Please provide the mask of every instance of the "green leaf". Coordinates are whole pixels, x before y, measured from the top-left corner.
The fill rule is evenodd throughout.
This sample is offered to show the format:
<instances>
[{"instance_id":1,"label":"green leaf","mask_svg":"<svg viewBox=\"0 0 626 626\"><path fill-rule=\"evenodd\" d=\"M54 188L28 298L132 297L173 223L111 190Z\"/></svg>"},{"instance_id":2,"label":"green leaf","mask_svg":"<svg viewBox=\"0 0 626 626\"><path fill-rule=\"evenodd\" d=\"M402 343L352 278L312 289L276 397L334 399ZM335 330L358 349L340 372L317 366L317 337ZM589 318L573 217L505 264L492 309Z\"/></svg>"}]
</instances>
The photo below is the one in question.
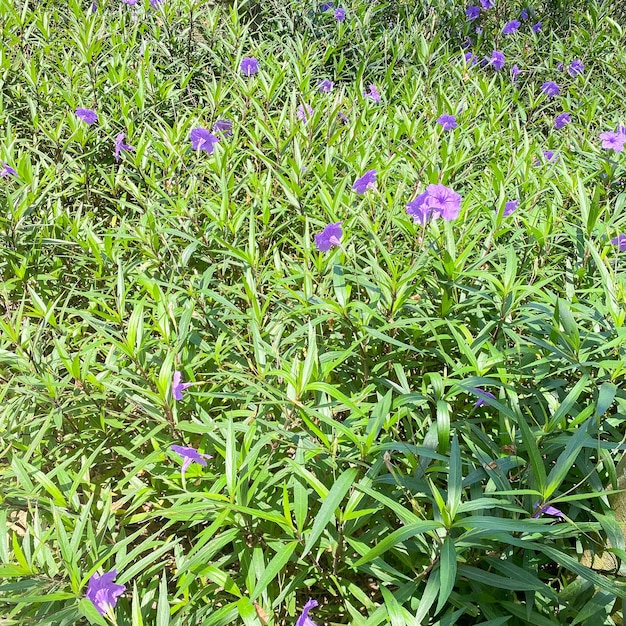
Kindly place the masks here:
<instances>
[{"instance_id":1,"label":"green leaf","mask_svg":"<svg viewBox=\"0 0 626 626\"><path fill-rule=\"evenodd\" d=\"M455 543L451 536L446 536L441 549L440 558L440 585L438 601L436 609L436 614L440 611L447 601L454 587L457 574L457 565Z\"/></svg>"},{"instance_id":2,"label":"green leaf","mask_svg":"<svg viewBox=\"0 0 626 626\"><path fill-rule=\"evenodd\" d=\"M166 573L164 569L159 586L159 594L157 606L156 626L169 626L170 620L170 609L168 599L168 593Z\"/></svg>"},{"instance_id":3,"label":"green leaf","mask_svg":"<svg viewBox=\"0 0 626 626\"><path fill-rule=\"evenodd\" d=\"M591 423L592 422L588 421L579 427L573 436L571 436L565 448L558 458L554 466L550 472L546 480L546 487L543 496L544 501L547 501L564 480L589 437L587 432Z\"/></svg>"},{"instance_id":4,"label":"green leaf","mask_svg":"<svg viewBox=\"0 0 626 626\"><path fill-rule=\"evenodd\" d=\"M99 626L110 626L106 619L101 615L93 604L88 598L83 598L79 601L78 606L79 612L86 618L87 618L90 624L95 624Z\"/></svg>"},{"instance_id":5,"label":"green leaf","mask_svg":"<svg viewBox=\"0 0 626 626\"><path fill-rule=\"evenodd\" d=\"M461 503L462 477L462 463L458 437L455 435L452 440L452 444L450 458L450 464L448 478L448 487L447 508L449 512L451 520L455 519L458 508Z\"/></svg>"},{"instance_id":6,"label":"green leaf","mask_svg":"<svg viewBox=\"0 0 626 626\"><path fill-rule=\"evenodd\" d=\"M595 417L598 418L604 414L612 403L617 391L616 385L605 381L601 386L598 395L595 412Z\"/></svg>"},{"instance_id":7,"label":"green leaf","mask_svg":"<svg viewBox=\"0 0 626 626\"><path fill-rule=\"evenodd\" d=\"M419 521L421 522L412 523L402 527L392 532L360 558L354 565L358 567L376 558L402 542L419 534L432 531L444 527L440 522L432 521Z\"/></svg>"},{"instance_id":8,"label":"green leaf","mask_svg":"<svg viewBox=\"0 0 626 626\"><path fill-rule=\"evenodd\" d=\"M540 453L536 440L525 419L521 416L518 420L518 426L520 430L523 444L528 455L534 481L534 486L542 493L544 492L546 483L546 473L543 459Z\"/></svg>"},{"instance_id":9,"label":"green leaf","mask_svg":"<svg viewBox=\"0 0 626 626\"><path fill-rule=\"evenodd\" d=\"M287 563L299 543L298 541L294 541L285 545L276 553L259 578L255 587L250 597L252 601L256 600L263 591L265 591L270 584L278 575Z\"/></svg>"},{"instance_id":10,"label":"green leaf","mask_svg":"<svg viewBox=\"0 0 626 626\"><path fill-rule=\"evenodd\" d=\"M421 624L431 608L438 596L440 591L440 564L438 563L430 573L428 580L419 600L419 603L415 618L416 623Z\"/></svg>"},{"instance_id":11,"label":"green leaf","mask_svg":"<svg viewBox=\"0 0 626 626\"><path fill-rule=\"evenodd\" d=\"M357 468L350 468L341 475L333 485L323 502L315 519L302 554L302 558L308 554L317 541L328 524L335 517L335 512L346 494L353 484L358 472Z\"/></svg>"}]
</instances>

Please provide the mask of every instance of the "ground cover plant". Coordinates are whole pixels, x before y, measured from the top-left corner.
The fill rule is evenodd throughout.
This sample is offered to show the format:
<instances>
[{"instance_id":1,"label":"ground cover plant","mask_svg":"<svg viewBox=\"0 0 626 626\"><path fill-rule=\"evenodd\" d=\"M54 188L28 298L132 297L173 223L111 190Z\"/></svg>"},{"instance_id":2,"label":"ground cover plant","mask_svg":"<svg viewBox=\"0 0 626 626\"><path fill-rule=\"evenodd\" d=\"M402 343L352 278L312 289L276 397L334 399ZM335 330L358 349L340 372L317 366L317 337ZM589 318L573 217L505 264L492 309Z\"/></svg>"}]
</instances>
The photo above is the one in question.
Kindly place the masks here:
<instances>
[{"instance_id":1,"label":"ground cover plant","mask_svg":"<svg viewBox=\"0 0 626 626\"><path fill-rule=\"evenodd\" d=\"M626 278L626 83L624 15L619 3L424 2L395 1L214 4L195 0L0 1L0 199L1 266L0 377L0 624L226 625L621 624L626 586L621 578L624 543L619 510L626 411Z\"/></svg>"}]
</instances>

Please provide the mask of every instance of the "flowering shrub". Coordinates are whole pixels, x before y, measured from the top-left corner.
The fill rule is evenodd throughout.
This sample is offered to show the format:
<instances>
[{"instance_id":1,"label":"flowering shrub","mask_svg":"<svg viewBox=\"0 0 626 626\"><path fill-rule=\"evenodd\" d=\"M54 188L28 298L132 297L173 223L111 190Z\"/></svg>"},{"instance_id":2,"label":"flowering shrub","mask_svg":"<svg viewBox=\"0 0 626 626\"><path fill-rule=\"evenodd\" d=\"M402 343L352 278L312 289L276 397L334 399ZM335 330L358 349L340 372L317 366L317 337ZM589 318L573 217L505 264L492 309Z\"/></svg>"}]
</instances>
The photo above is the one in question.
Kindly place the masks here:
<instances>
[{"instance_id":1,"label":"flowering shrub","mask_svg":"<svg viewBox=\"0 0 626 626\"><path fill-rule=\"evenodd\" d=\"M107 625L536 624L620 624L625 588L619 575L624 546L619 507L624 430L626 205L625 61L621 3L526 3L513 0L218 3L185 0L74 1L1 4L0 163L2 301L0 415L1 465L0 614L7 624Z\"/></svg>"}]
</instances>

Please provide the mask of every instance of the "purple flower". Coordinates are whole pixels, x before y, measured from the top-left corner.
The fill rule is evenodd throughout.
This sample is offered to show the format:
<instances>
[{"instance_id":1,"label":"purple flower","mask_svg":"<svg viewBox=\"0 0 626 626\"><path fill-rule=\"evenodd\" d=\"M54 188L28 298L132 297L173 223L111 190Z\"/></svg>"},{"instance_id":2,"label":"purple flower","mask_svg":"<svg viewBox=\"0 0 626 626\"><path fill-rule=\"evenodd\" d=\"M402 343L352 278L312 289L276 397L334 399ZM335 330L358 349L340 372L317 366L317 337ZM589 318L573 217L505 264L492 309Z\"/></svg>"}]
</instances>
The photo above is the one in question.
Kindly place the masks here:
<instances>
[{"instance_id":1,"label":"purple flower","mask_svg":"<svg viewBox=\"0 0 626 626\"><path fill-rule=\"evenodd\" d=\"M138 0L123 0L121 1L129 6L134 6L137 4Z\"/></svg>"},{"instance_id":2,"label":"purple flower","mask_svg":"<svg viewBox=\"0 0 626 626\"><path fill-rule=\"evenodd\" d=\"M308 104L300 104L297 110L296 117L306 123L307 120L312 117L313 113L312 107Z\"/></svg>"},{"instance_id":3,"label":"purple flower","mask_svg":"<svg viewBox=\"0 0 626 626\"><path fill-rule=\"evenodd\" d=\"M490 59L487 61L492 64L494 68L499 71L504 67L505 63L505 57L503 53L499 51L494 50Z\"/></svg>"},{"instance_id":4,"label":"purple flower","mask_svg":"<svg viewBox=\"0 0 626 626\"><path fill-rule=\"evenodd\" d=\"M532 30L536 33L537 33L541 32L542 28L542 22L540 21L538 22L532 26Z\"/></svg>"},{"instance_id":5,"label":"purple flower","mask_svg":"<svg viewBox=\"0 0 626 626\"><path fill-rule=\"evenodd\" d=\"M505 210L504 208L503 216L509 217L518 207L520 201L517 199L515 200L507 201L505 205Z\"/></svg>"},{"instance_id":6,"label":"purple flower","mask_svg":"<svg viewBox=\"0 0 626 626\"><path fill-rule=\"evenodd\" d=\"M360 195L364 194L368 189L375 189L377 170L373 169L368 171L361 177L356 180L352 187L352 189Z\"/></svg>"},{"instance_id":7,"label":"purple flower","mask_svg":"<svg viewBox=\"0 0 626 626\"><path fill-rule=\"evenodd\" d=\"M301 614L296 622L295 626L317 626L308 616L309 611L314 608L318 606L318 601L310 599L305 605Z\"/></svg>"},{"instance_id":8,"label":"purple flower","mask_svg":"<svg viewBox=\"0 0 626 626\"><path fill-rule=\"evenodd\" d=\"M173 375L172 382L172 394L175 400L179 401L183 399L183 395L182 392L193 385L193 383L181 383L181 376L182 376L180 371L175 371Z\"/></svg>"},{"instance_id":9,"label":"purple flower","mask_svg":"<svg viewBox=\"0 0 626 626\"><path fill-rule=\"evenodd\" d=\"M523 8L520 14L520 19L524 21L525 20L529 19L529 11L527 8Z\"/></svg>"},{"instance_id":10,"label":"purple flower","mask_svg":"<svg viewBox=\"0 0 626 626\"><path fill-rule=\"evenodd\" d=\"M617 236L610 240L611 244L612 244L617 247L620 252L626 252L626 234L621 234Z\"/></svg>"},{"instance_id":11,"label":"purple flower","mask_svg":"<svg viewBox=\"0 0 626 626\"><path fill-rule=\"evenodd\" d=\"M425 206L425 201L428 195L429 194L425 191L407 204L406 209L407 214L413 216L414 222L425 226L431 217L437 217L438 215L433 216L431 207Z\"/></svg>"},{"instance_id":12,"label":"purple flower","mask_svg":"<svg viewBox=\"0 0 626 626\"><path fill-rule=\"evenodd\" d=\"M328 93L333 89L334 83L334 82L327 79L321 81L318 85L318 90L323 93Z\"/></svg>"},{"instance_id":13,"label":"purple flower","mask_svg":"<svg viewBox=\"0 0 626 626\"><path fill-rule=\"evenodd\" d=\"M119 133L116 138L115 145L115 161L119 163L119 156L122 151L131 151L136 149L133 146L122 143L126 135L123 133Z\"/></svg>"},{"instance_id":14,"label":"purple flower","mask_svg":"<svg viewBox=\"0 0 626 626\"><path fill-rule=\"evenodd\" d=\"M196 127L190 131L190 137L192 148L195 151L203 150L209 154L212 154L214 150L214 145L220 140L216 136L212 134L206 129L202 127Z\"/></svg>"},{"instance_id":15,"label":"purple flower","mask_svg":"<svg viewBox=\"0 0 626 626\"><path fill-rule=\"evenodd\" d=\"M341 227L342 222L335 223L331 223L326 226L321 233L315 235L314 238L317 249L321 252L327 252L334 246L341 246L340 241L343 235L343 231Z\"/></svg>"},{"instance_id":16,"label":"purple flower","mask_svg":"<svg viewBox=\"0 0 626 626\"><path fill-rule=\"evenodd\" d=\"M173 445L169 448L183 458L183 462L181 470L181 478L183 478L186 470L194 461L202 466L208 465L205 459L212 459L211 455L200 453L193 447L186 447L177 445Z\"/></svg>"},{"instance_id":17,"label":"purple flower","mask_svg":"<svg viewBox=\"0 0 626 626\"><path fill-rule=\"evenodd\" d=\"M554 123L554 127L557 129L561 129L565 126L571 122L571 117L570 113L565 112L556 116Z\"/></svg>"},{"instance_id":18,"label":"purple flower","mask_svg":"<svg viewBox=\"0 0 626 626\"><path fill-rule=\"evenodd\" d=\"M242 59L240 65L240 69L244 75L249 76L256 74L259 70L259 63L257 59L253 57L246 57Z\"/></svg>"},{"instance_id":19,"label":"purple flower","mask_svg":"<svg viewBox=\"0 0 626 626\"><path fill-rule=\"evenodd\" d=\"M424 205L432 211L434 216L441 215L447 222L457 218L460 210L461 196L449 188L441 184L430 184L426 189L427 196L424 200Z\"/></svg>"},{"instance_id":20,"label":"purple flower","mask_svg":"<svg viewBox=\"0 0 626 626\"><path fill-rule=\"evenodd\" d=\"M367 98L371 98L375 103L379 103L381 98L380 94L377 88L374 84L370 84L369 87L369 94L366 89L365 91L364 89L363 96Z\"/></svg>"},{"instance_id":21,"label":"purple flower","mask_svg":"<svg viewBox=\"0 0 626 626\"><path fill-rule=\"evenodd\" d=\"M92 603L102 616L114 608L117 602L117 598L127 589L124 585L115 584L114 581L117 575L117 570L115 569L101 575L94 573L89 580L86 596Z\"/></svg>"},{"instance_id":22,"label":"purple flower","mask_svg":"<svg viewBox=\"0 0 626 626\"><path fill-rule=\"evenodd\" d=\"M545 95L550 98L559 95L560 91L560 87L556 83L552 81L547 81L542 84L542 90Z\"/></svg>"},{"instance_id":23,"label":"purple flower","mask_svg":"<svg viewBox=\"0 0 626 626\"><path fill-rule=\"evenodd\" d=\"M471 388L469 391L473 393L474 395L478 396L478 399L473 407L478 408L483 406L487 406L490 404L486 400L490 399L494 400L496 399L495 395L490 392L484 390L480 388Z\"/></svg>"},{"instance_id":24,"label":"purple flower","mask_svg":"<svg viewBox=\"0 0 626 626\"><path fill-rule=\"evenodd\" d=\"M163 1L161 0L150 0L150 7L153 9L157 9L161 3Z\"/></svg>"},{"instance_id":25,"label":"purple flower","mask_svg":"<svg viewBox=\"0 0 626 626\"><path fill-rule=\"evenodd\" d=\"M444 131L450 130L454 129L458 127L458 125L456 121L456 117L453 115L443 114L437 119L437 123L441 125Z\"/></svg>"},{"instance_id":26,"label":"purple flower","mask_svg":"<svg viewBox=\"0 0 626 626\"><path fill-rule=\"evenodd\" d=\"M91 11L92 13L96 13L98 9L98 6L97 2L93 1L91 5Z\"/></svg>"},{"instance_id":27,"label":"purple flower","mask_svg":"<svg viewBox=\"0 0 626 626\"><path fill-rule=\"evenodd\" d=\"M75 113L78 118L86 123L86 124L91 125L98 121L98 116L95 111L85 108L80 108L80 107L76 109Z\"/></svg>"},{"instance_id":28,"label":"purple flower","mask_svg":"<svg viewBox=\"0 0 626 626\"><path fill-rule=\"evenodd\" d=\"M493 8L494 4L492 0L480 0L481 2L482 8L486 10Z\"/></svg>"},{"instance_id":29,"label":"purple flower","mask_svg":"<svg viewBox=\"0 0 626 626\"><path fill-rule=\"evenodd\" d=\"M481 7L469 5L471 6L468 6L466 12L466 16L470 21L474 20L479 17L480 13L480 8Z\"/></svg>"},{"instance_id":30,"label":"purple flower","mask_svg":"<svg viewBox=\"0 0 626 626\"><path fill-rule=\"evenodd\" d=\"M477 57L471 52L465 52L464 57L465 63L471 66L475 65L478 61Z\"/></svg>"},{"instance_id":31,"label":"purple flower","mask_svg":"<svg viewBox=\"0 0 626 626\"><path fill-rule=\"evenodd\" d=\"M337 114L337 118L345 124L349 123L349 118L341 111Z\"/></svg>"},{"instance_id":32,"label":"purple flower","mask_svg":"<svg viewBox=\"0 0 626 626\"><path fill-rule=\"evenodd\" d=\"M573 60L568 69L568 73L574 78L581 74L584 70L584 65L580 59Z\"/></svg>"},{"instance_id":33,"label":"purple flower","mask_svg":"<svg viewBox=\"0 0 626 626\"><path fill-rule=\"evenodd\" d=\"M226 119L218 119L213 126L213 133L221 132L225 136L233 135L232 131L233 121Z\"/></svg>"},{"instance_id":34,"label":"purple flower","mask_svg":"<svg viewBox=\"0 0 626 626\"><path fill-rule=\"evenodd\" d=\"M342 8L337 8L334 12L334 16L336 20L341 22L344 21L346 14L345 10Z\"/></svg>"},{"instance_id":35,"label":"purple flower","mask_svg":"<svg viewBox=\"0 0 626 626\"><path fill-rule=\"evenodd\" d=\"M551 150L548 150L543 152L543 156L548 162L552 162L556 163L559 159L559 155ZM540 159L536 159L535 161L535 165L541 165L541 161Z\"/></svg>"},{"instance_id":36,"label":"purple flower","mask_svg":"<svg viewBox=\"0 0 626 626\"><path fill-rule=\"evenodd\" d=\"M602 147L606 149L610 149L616 152L622 152L625 144L626 144L626 135L622 133L612 132L608 131L600 134L599 137L602 141Z\"/></svg>"},{"instance_id":37,"label":"purple flower","mask_svg":"<svg viewBox=\"0 0 626 626\"><path fill-rule=\"evenodd\" d=\"M518 66L516 64L512 67L511 71L513 83L514 82L516 81L519 74L520 74L520 70Z\"/></svg>"},{"instance_id":38,"label":"purple flower","mask_svg":"<svg viewBox=\"0 0 626 626\"><path fill-rule=\"evenodd\" d=\"M621 134L626 135L626 126L624 125L618 124L616 131L616 132Z\"/></svg>"},{"instance_id":39,"label":"purple flower","mask_svg":"<svg viewBox=\"0 0 626 626\"><path fill-rule=\"evenodd\" d=\"M320 10L322 12L324 12L334 7L334 2L326 2L321 5Z\"/></svg>"},{"instance_id":40,"label":"purple flower","mask_svg":"<svg viewBox=\"0 0 626 626\"><path fill-rule=\"evenodd\" d=\"M521 24L520 21L514 19L506 23L503 29L502 34L507 35L512 34L518 30Z\"/></svg>"},{"instance_id":41,"label":"purple flower","mask_svg":"<svg viewBox=\"0 0 626 626\"><path fill-rule=\"evenodd\" d=\"M16 177L18 176L16 170L3 161L2 163L3 167L0 171L0 177L5 178L3 177L11 176Z\"/></svg>"},{"instance_id":42,"label":"purple flower","mask_svg":"<svg viewBox=\"0 0 626 626\"><path fill-rule=\"evenodd\" d=\"M550 505L545 505L540 508L533 514L532 518L539 518L542 514L551 515L551 516L564 518L562 511ZM536 508L540 506L538 501L533 504L533 508L538 509Z\"/></svg>"}]
</instances>

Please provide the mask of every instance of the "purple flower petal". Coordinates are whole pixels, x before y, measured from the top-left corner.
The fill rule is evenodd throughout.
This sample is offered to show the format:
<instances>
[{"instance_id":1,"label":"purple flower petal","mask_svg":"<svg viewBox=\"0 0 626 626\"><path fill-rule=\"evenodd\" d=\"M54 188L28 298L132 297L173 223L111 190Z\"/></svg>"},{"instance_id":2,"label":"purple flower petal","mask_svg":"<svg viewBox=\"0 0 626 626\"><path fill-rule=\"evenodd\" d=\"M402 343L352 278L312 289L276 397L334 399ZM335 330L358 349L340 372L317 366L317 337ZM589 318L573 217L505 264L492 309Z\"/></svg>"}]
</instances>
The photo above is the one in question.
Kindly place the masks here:
<instances>
[{"instance_id":1,"label":"purple flower petal","mask_svg":"<svg viewBox=\"0 0 626 626\"><path fill-rule=\"evenodd\" d=\"M584 65L580 59L573 60L568 69L568 73L574 78L583 73L584 69Z\"/></svg>"},{"instance_id":2,"label":"purple flower petal","mask_svg":"<svg viewBox=\"0 0 626 626\"><path fill-rule=\"evenodd\" d=\"M456 121L456 117L453 115L443 114L435 121L442 126L443 130L450 130L454 129L458 127L458 125Z\"/></svg>"},{"instance_id":3,"label":"purple flower petal","mask_svg":"<svg viewBox=\"0 0 626 626\"><path fill-rule=\"evenodd\" d=\"M430 184L426 189L427 196L424 200L424 205L436 214L442 216L447 222L457 218L460 211L461 196L449 188L441 184Z\"/></svg>"},{"instance_id":4,"label":"purple flower petal","mask_svg":"<svg viewBox=\"0 0 626 626\"><path fill-rule=\"evenodd\" d=\"M132 151L136 149L133 146L122 143L126 135L123 133L119 133L116 138L115 147L115 152L114 150L115 158L116 162L119 162L119 158L121 151Z\"/></svg>"},{"instance_id":5,"label":"purple flower petal","mask_svg":"<svg viewBox=\"0 0 626 626\"><path fill-rule=\"evenodd\" d=\"M375 103L379 103L381 98L380 94L377 88L374 84L370 84L368 90L369 88L369 94L367 90L366 89L363 93L364 97L369 98L371 98Z\"/></svg>"},{"instance_id":6,"label":"purple flower petal","mask_svg":"<svg viewBox=\"0 0 626 626\"><path fill-rule=\"evenodd\" d=\"M259 70L259 63L257 59L253 57L244 57L240 64L240 69L244 75L249 76L256 74Z\"/></svg>"},{"instance_id":7,"label":"purple flower petal","mask_svg":"<svg viewBox=\"0 0 626 626\"><path fill-rule=\"evenodd\" d=\"M86 123L86 124L91 125L98 121L98 116L96 112L90 109L80 107L76 109L75 113L78 118Z\"/></svg>"},{"instance_id":8,"label":"purple flower petal","mask_svg":"<svg viewBox=\"0 0 626 626\"><path fill-rule=\"evenodd\" d=\"M331 223L326 226L321 233L315 235L314 238L317 249L321 252L327 252L334 246L341 246L340 241L343 235L343 231L341 227L343 222L339 222L335 223Z\"/></svg>"},{"instance_id":9,"label":"purple flower petal","mask_svg":"<svg viewBox=\"0 0 626 626\"><path fill-rule=\"evenodd\" d=\"M466 12L466 16L469 21L472 21L478 18L480 14L480 7L471 5L467 7Z\"/></svg>"},{"instance_id":10,"label":"purple flower petal","mask_svg":"<svg viewBox=\"0 0 626 626\"><path fill-rule=\"evenodd\" d=\"M198 127L191 130L190 135L190 139L193 151L197 151L201 150L211 154L213 153L215 143L219 142L219 138L214 135L208 130L202 127Z\"/></svg>"},{"instance_id":11,"label":"purple flower petal","mask_svg":"<svg viewBox=\"0 0 626 626\"><path fill-rule=\"evenodd\" d=\"M484 390L480 388L471 388L469 391L473 393L474 395L478 396L478 400L476 402L474 406L476 408L484 406L488 406L489 403L486 401L489 399L495 400L496 399L495 395L490 392Z\"/></svg>"},{"instance_id":12,"label":"purple flower petal","mask_svg":"<svg viewBox=\"0 0 626 626\"><path fill-rule=\"evenodd\" d=\"M360 195L364 194L368 189L375 189L377 170L373 169L368 171L361 177L356 180L352 187L352 189Z\"/></svg>"},{"instance_id":13,"label":"purple flower petal","mask_svg":"<svg viewBox=\"0 0 626 626\"><path fill-rule=\"evenodd\" d=\"M515 200L507 201L505 205L505 210L504 208L503 216L510 216L518 207L520 201L517 199Z\"/></svg>"},{"instance_id":14,"label":"purple flower petal","mask_svg":"<svg viewBox=\"0 0 626 626\"><path fill-rule=\"evenodd\" d=\"M542 28L542 22L540 21L538 22L532 26L532 30L536 33L537 33L541 32Z\"/></svg>"},{"instance_id":15,"label":"purple flower petal","mask_svg":"<svg viewBox=\"0 0 626 626\"><path fill-rule=\"evenodd\" d=\"M559 85L552 81L547 81L542 84L542 90L545 95L550 98L559 95L560 91Z\"/></svg>"},{"instance_id":16,"label":"purple flower petal","mask_svg":"<svg viewBox=\"0 0 626 626\"><path fill-rule=\"evenodd\" d=\"M602 141L602 147L606 149L610 149L616 152L622 152L626 143L626 134L615 132L608 131L600 134L599 137Z\"/></svg>"},{"instance_id":17,"label":"purple flower petal","mask_svg":"<svg viewBox=\"0 0 626 626\"><path fill-rule=\"evenodd\" d=\"M181 477L184 477L185 472L191 463L195 462L202 466L206 466L208 462L204 459L211 459L213 456L198 452L195 448L176 445L171 445L170 449L183 458L183 464L181 470Z\"/></svg>"},{"instance_id":18,"label":"purple flower petal","mask_svg":"<svg viewBox=\"0 0 626 626\"><path fill-rule=\"evenodd\" d=\"M327 79L321 81L318 85L318 90L323 93L328 93L333 89L334 83L334 82Z\"/></svg>"},{"instance_id":19,"label":"purple flower petal","mask_svg":"<svg viewBox=\"0 0 626 626\"><path fill-rule=\"evenodd\" d=\"M556 517L565 518L564 514L557 508L550 505L545 505L540 508L533 514L532 518L539 518L543 514L544 514ZM539 507L539 503L538 501L533 504L533 509Z\"/></svg>"},{"instance_id":20,"label":"purple flower petal","mask_svg":"<svg viewBox=\"0 0 626 626\"><path fill-rule=\"evenodd\" d=\"M233 134L232 132L233 122L227 119L218 119L215 123L213 127L213 133L220 132L225 136L229 136Z\"/></svg>"},{"instance_id":21,"label":"purple flower petal","mask_svg":"<svg viewBox=\"0 0 626 626\"><path fill-rule=\"evenodd\" d=\"M557 116L554 121L554 127L557 129L561 129L565 126L571 122L571 117L570 113L565 112L558 115Z\"/></svg>"},{"instance_id":22,"label":"purple flower petal","mask_svg":"<svg viewBox=\"0 0 626 626\"><path fill-rule=\"evenodd\" d=\"M193 385L193 383L181 383L181 377L182 375L180 371L175 371L173 375L172 382L172 394L175 400L179 401L183 399L183 394L182 392Z\"/></svg>"},{"instance_id":23,"label":"purple flower petal","mask_svg":"<svg viewBox=\"0 0 626 626\"><path fill-rule=\"evenodd\" d=\"M115 584L114 581L117 575L117 570L115 569L101 575L94 573L89 580L88 587L86 593L86 598L90 600L97 610L102 615L113 609L116 605L118 597L125 591L126 587L123 585Z\"/></svg>"},{"instance_id":24,"label":"purple flower petal","mask_svg":"<svg viewBox=\"0 0 626 626\"><path fill-rule=\"evenodd\" d=\"M305 605L301 614L296 622L295 626L317 626L308 616L309 611L314 608L318 606L318 601L310 599Z\"/></svg>"},{"instance_id":25,"label":"purple flower petal","mask_svg":"<svg viewBox=\"0 0 626 626\"><path fill-rule=\"evenodd\" d=\"M520 21L514 19L506 23L503 29L502 34L507 35L512 34L518 30L521 24Z\"/></svg>"},{"instance_id":26,"label":"purple flower petal","mask_svg":"<svg viewBox=\"0 0 626 626\"><path fill-rule=\"evenodd\" d=\"M17 171L6 163L2 161L2 168L0 171L0 177L5 177L9 176L18 177L17 172Z\"/></svg>"},{"instance_id":27,"label":"purple flower petal","mask_svg":"<svg viewBox=\"0 0 626 626\"><path fill-rule=\"evenodd\" d=\"M345 20L346 13L344 9L342 8L337 8L334 12L334 16L336 20L341 22Z\"/></svg>"},{"instance_id":28,"label":"purple flower petal","mask_svg":"<svg viewBox=\"0 0 626 626\"><path fill-rule=\"evenodd\" d=\"M308 104L300 104L296 114L297 118L301 120L306 123L313 115L313 111L312 107Z\"/></svg>"},{"instance_id":29,"label":"purple flower petal","mask_svg":"<svg viewBox=\"0 0 626 626\"><path fill-rule=\"evenodd\" d=\"M620 252L626 252L626 234L619 234L619 235L615 237L610 240L611 244L612 244L617 247Z\"/></svg>"},{"instance_id":30,"label":"purple flower petal","mask_svg":"<svg viewBox=\"0 0 626 626\"><path fill-rule=\"evenodd\" d=\"M505 63L505 57L503 53L499 51L493 50L491 58L486 61L490 64L498 71L504 67Z\"/></svg>"},{"instance_id":31,"label":"purple flower petal","mask_svg":"<svg viewBox=\"0 0 626 626\"><path fill-rule=\"evenodd\" d=\"M438 214L433 214L433 210L430 206L425 206L425 201L428 195L429 194L425 191L407 204L406 209L407 214L412 216L414 220L414 223L418 223L425 226L432 217L438 217Z\"/></svg>"}]
</instances>

